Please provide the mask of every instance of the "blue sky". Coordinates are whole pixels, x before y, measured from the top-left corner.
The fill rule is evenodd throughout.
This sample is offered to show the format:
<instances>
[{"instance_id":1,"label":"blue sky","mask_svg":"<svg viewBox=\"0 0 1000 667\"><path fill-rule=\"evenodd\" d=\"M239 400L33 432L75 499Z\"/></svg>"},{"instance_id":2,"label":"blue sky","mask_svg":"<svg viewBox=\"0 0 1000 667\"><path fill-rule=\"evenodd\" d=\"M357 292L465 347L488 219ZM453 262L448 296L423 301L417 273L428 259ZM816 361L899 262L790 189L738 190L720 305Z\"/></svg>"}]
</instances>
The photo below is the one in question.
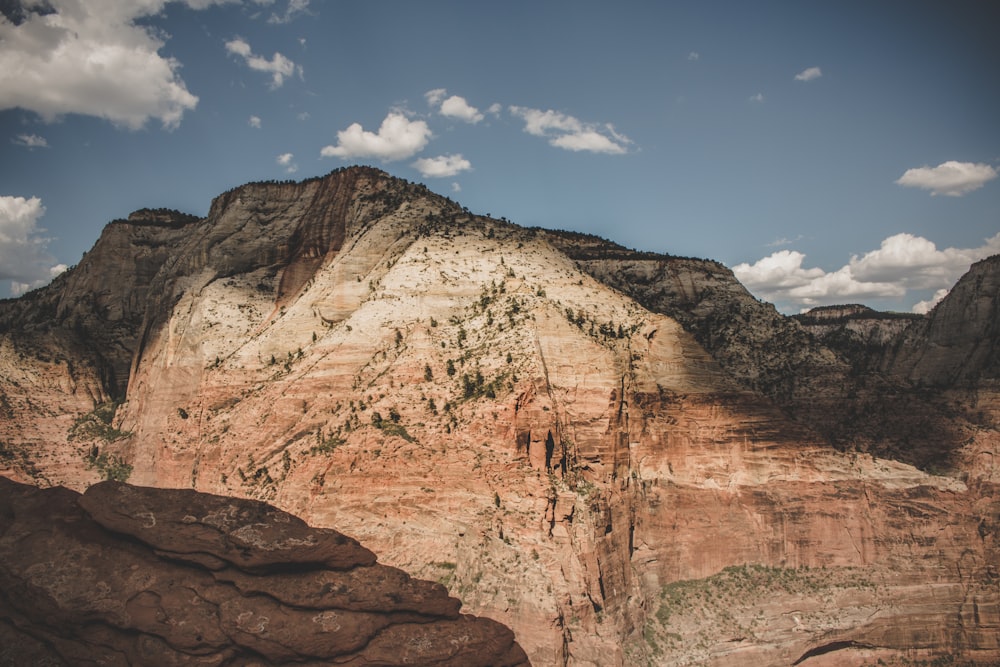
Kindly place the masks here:
<instances>
[{"instance_id":1,"label":"blue sky","mask_svg":"<svg viewBox=\"0 0 1000 667\"><path fill-rule=\"evenodd\" d=\"M312 177L349 164L371 164L450 196L471 209L523 224L591 232L637 249L716 259L731 267L752 292L790 314L815 305L862 302L880 309L924 311L976 260L1000 252L1000 5L993 2L537 2L266 0L47 0L0 0L0 276L0 298L42 283L93 245L105 223L142 207L168 207L204 215L213 196L246 181Z\"/></svg>"}]
</instances>

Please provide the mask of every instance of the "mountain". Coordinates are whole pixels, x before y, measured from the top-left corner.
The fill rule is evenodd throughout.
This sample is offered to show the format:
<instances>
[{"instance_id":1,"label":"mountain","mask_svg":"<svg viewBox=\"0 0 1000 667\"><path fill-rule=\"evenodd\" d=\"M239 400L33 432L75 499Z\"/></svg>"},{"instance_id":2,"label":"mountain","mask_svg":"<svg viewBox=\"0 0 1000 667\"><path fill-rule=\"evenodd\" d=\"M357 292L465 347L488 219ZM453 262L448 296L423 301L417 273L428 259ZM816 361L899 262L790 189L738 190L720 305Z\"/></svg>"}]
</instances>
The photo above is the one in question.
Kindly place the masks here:
<instances>
[{"instance_id":1,"label":"mountain","mask_svg":"<svg viewBox=\"0 0 1000 667\"><path fill-rule=\"evenodd\" d=\"M1000 447L996 347L998 262L979 263L927 318L877 317L858 327L858 311L791 319L753 297L717 262L639 252L588 235L523 227L474 214L444 196L370 168L353 167L303 182L248 184L216 197L206 218L146 209L109 224L92 251L49 286L0 305L0 465L16 481L84 489L102 478L265 500L319 527L333 527L366 543L386 564L446 585L472 612L509 625L534 665L848 665L950 659L990 665L999 659L1000 593L996 456Z\"/></svg>"}]
</instances>

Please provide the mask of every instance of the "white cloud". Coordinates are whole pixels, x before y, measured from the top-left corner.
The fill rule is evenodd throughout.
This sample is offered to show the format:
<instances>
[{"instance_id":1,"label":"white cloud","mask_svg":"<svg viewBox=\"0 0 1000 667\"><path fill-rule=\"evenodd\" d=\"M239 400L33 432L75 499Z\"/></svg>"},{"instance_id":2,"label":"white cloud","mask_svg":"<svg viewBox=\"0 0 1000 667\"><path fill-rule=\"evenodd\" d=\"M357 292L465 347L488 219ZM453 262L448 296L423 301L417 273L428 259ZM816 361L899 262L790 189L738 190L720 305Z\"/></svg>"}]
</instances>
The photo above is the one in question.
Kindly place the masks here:
<instances>
[{"instance_id":1,"label":"white cloud","mask_svg":"<svg viewBox=\"0 0 1000 667\"><path fill-rule=\"evenodd\" d=\"M471 162L466 159L460 154L453 155L444 155L431 158L422 158L415 161L412 165L415 168L425 177L450 177L472 168Z\"/></svg>"},{"instance_id":2,"label":"white cloud","mask_svg":"<svg viewBox=\"0 0 1000 667\"><path fill-rule=\"evenodd\" d=\"M277 163L285 168L286 173L292 174L298 171L298 166L294 161L294 154L289 152L277 156L276 161Z\"/></svg>"},{"instance_id":3,"label":"white cloud","mask_svg":"<svg viewBox=\"0 0 1000 667\"><path fill-rule=\"evenodd\" d=\"M790 250L778 251L752 264L742 263L732 267L734 274L746 287L759 296L782 305L788 304L800 308L841 303L869 298L903 298L912 290L935 290L946 293L974 262L1000 252L1000 233L988 239L980 247L967 249L949 248L938 250L933 242L921 237L904 233L885 238L879 248L859 256L853 256L847 264L831 273L817 267L804 267L805 254ZM914 308L920 308L937 302L933 300L919 302Z\"/></svg>"},{"instance_id":4,"label":"white cloud","mask_svg":"<svg viewBox=\"0 0 1000 667\"><path fill-rule=\"evenodd\" d=\"M484 116L476 107L470 105L465 98L457 95L446 97L447 93L446 89L440 88L427 91L424 96L430 106L437 109L440 114L447 117L456 118L474 124L483 120Z\"/></svg>"},{"instance_id":5,"label":"white cloud","mask_svg":"<svg viewBox=\"0 0 1000 667\"><path fill-rule=\"evenodd\" d=\"M754 95L750 96L749 101L756 103L763 103L765 98L763 94L759 92Z\"/></svg>"},{"instance_id":6,"label":"white cloud","mask_svg":"<svg viewBox=\"0 0 1000 667\"><path fill-rule=\"evenodd\" d=\"M451 184L451 188L453 192L457 193L461 192L461 186L458 182L454 182Z\"/></svg>"},{"instance_id":7,"label":"white cloud","mask_svg":"<svg viewBox=\"0 0 1000 667\"><path fill-rule=\"evenodd\" d=\"M78 0L49 0L20 3L24 19L16 23L0 19L0 109L21 108L37 113L48 123L70 113L95 116L134 130L143 127L151 117L160 120L164 128L175 128L185 112L196 108L198 97L189 92L179 75L180 63L174 58L161 56L159 51L165 45L163 34L139 23L140 19L160 13L168 0L89 2ZM194 10L231 0L187 0L186 4Z\"/></svg>"},{"instance_id":8,"label":"white cloud","mask_svg":"<svg viewBox=\"0 0 1000 667\"><path fill-rule=\"evenodd\" d=\"M998 172L992 166L982 163L947 161L935 167L922 167L909 169L894 183L906 187L914 187L931 191L932 195L961 196L980 188L987 182L998 177Z\"/></svg>"},{"instance_id":9,"label":"white cloud","mask_svg":"<svg viewBox=\"0 0 1000 667\"><path fill-rule=\"evenodd\" d=\"M11 292L16 296L29 289L43 285L65 269L65 265L55 263L55 259L46 251L49 239L43 236L44 230L38 226L38 220L44 215L45 209L38 197L0 196L0 280L11 280Z\"/></svg>"},{"instance_id":10,"label":"white cloud","mask_svg":"<svg viewBox=\"0 0 1000 667\"><path fill-rule=\"evenodd\" d=\"M913 289L950 288L969 268L971 264L990 255L1000 253L1000 233L986 240L982 246L970 249L948 248L939 251L934 243L922 237L901 233L883 240L879 249L867 252L861 257L852 257L850 264L852 271L859 279L866 280L891 281Z\"/></svg>"},{"instance_id":11,"label":"white cloud","mask_svg":"<svg viewBox=\"0 0 1000 667\"><path fill-rule=\"evenodd\" d=\"M21 134L11 140L14 144L32 149L37 148L45 148L49 147L46 139L41 136L33 134Z\"/></svg>"},{"instance_id":12,"label":"white cloud","mask_svg":"<svg viewBox=\"0 0 1000 667\"><path fill-rule=\"evenodd\" d=\"M625 147L604 135L592 130L585 130L578 132L561 135L550 140L551 145L573 151L587 151L599 153L621 154L626 152Z\"/></svg>"},{"instance_id":13,"label":"white cloud","mask_svg":"<svg viewBox=\"0 0 1000 667\"><path fill-rule=\"evenodd\" d=\"M798 251L786 250L781 250L759 260L752 265L743 263L733 267L733 271L741 282L749 288L764 288L768 289L791 288L803 286L825 274L821 268L804 269L801 265L806 256Z\"/></svg>"},{"instance_id":14,"label":"white cloud","mask_svg":"<svg viewBox=\"0 0 1000 667\"><path fill-rule=\"evenodd\" d=\"M794 80L806 82L822 77L822 70L818 67L810 67L795 75Z\"/></svg>"},{"instance_id":15,"label":"white cloud","mask_svg":"<svg viewBox=\"0 0 1000 667\"><path fill-rule=\"evenodd\" d=\"M692 51L687 55L687 60L690 61L696 61L700 59L700 55L698 52Z\"/></svg>"},{"instance_id":16,"label":"white cloud","mask_svg":"<svg viewBox=\"0 0 1000 667\"><path fill-rule=\"evenodd\" d=\"M552 110L541 110L511 105L509 109L513 115L522 119L525 123L524 131L535 136L548 137L550 145L568 150L618 154L627 153L627 146L633 142L624 135L617 132L612 124L606 124L602 127L593 123L585 123L572 116Z\"/></svg>"},{"instance_id":17,"label":"white cloud","mask_svg":"<svg viewBox=\"0 0 1000 667\"><path fill-rule=\"evenodd\" d=\"M389 162L408 158L413 156L425 147L431 136L430 129L423 120L410 121L402 112L395 111L389 113L383 121L377 133L365 131L360 123L354 123L344 130L337 132L338 145L329 145L321 148L321 156L346 158L372 157Z\"/></svg>"},{"instance_id":18,"label":"white cloud","mask_svg":"<svg viewBox=\"0 0 1000 667\"><path fill-rule=\"evenodd\" d=\"M465 99L457 95L453 95L442 102L439 111L441 115L460 119L466 122L474 124L482 120L484 116L476 107L469 105Z\"/></svg>"},{"instance_id":19,"label":"white cloud","mask_svg":"<svg viewBox=\"0 0 1000 667\"><path fill-rule=\"evenodd\" d=\"M255 128L261 128L262 124L262 119L255 115L251 115L248 120L248 126Z\"/></svg>"},{"instance_id":20,"label":"white cloud","mask_svg":"<svg viewBox=\"0 0 1000 667\"><path fill-rule=\"evenodd\" d=\"M951 291L943 288L936 291L930 299L917 302L911 309L912 312L918 314L926 314L944 298Z\"/></svg>"},{"instance_id":21,"label":"white cloud","mask_svg":"<svg viewBox=\"0 0 1000 667\"><path fill-rule=\"evenodd\" d=\"M521 118L525 121L524 131L536 136L545 136L549 131L572 132L582 131L583 125L579 120L571 116L551 110L541 111L543 110L515 106L511 106L510 110L512 114Z\"/></svg>"},{"instance_id":22,"label":"white cloud","mask_svg":"<svg viewBox=\"0 0 1000 667\"><path fill-rule=\"evenodd\" d=\"M244 39L236 38L225 43L225 47L229 53L242 57L247 65L253 70L270 73L272 77L271 87L275 89L283 85L285 77L291 76L297 70L294 62L276 51L270 60L254 54L249 44ZM298 69L301 75L301 68Z\"/></svg>"}]
</instances>

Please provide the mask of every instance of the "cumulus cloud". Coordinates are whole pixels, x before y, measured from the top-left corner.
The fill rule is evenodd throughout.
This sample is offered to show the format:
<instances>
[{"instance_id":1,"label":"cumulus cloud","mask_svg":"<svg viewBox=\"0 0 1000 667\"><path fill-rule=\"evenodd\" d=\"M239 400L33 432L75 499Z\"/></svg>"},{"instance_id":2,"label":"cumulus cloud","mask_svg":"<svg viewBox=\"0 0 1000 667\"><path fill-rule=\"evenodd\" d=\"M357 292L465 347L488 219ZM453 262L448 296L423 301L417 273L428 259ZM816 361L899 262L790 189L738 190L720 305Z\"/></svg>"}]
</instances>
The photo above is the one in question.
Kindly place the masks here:
<instances>
[{"instance_id":1,"label":"cumulus cloud","mask_svg":"<svg viewBox=\"0 0 1000 667\"><path fill-rule=\"evenodd\" d=\"M248 126L259 129L262 125L262 119L255 115L251 115L248 120Z\"/></svg>"},{"instance_id":2,"label":"cumulus cloud","mask_svg":"<svg viewBox=\"0 0 1000 667\"><path fill-rule=\"evenodd\" d=\"M225 43L226 49L229 53L243 58L245 64L253 70L269 73L273 76L271 86L273 90L282 86L285 78L292 75L296 70L296 66L294 62L283 55L279 52L275 52L270 60L253 53L249 43L239 37Z\"/></svg>"},{"instance_id":3,"label":"cumulus cloud","mask_svg":"<svg viewBox=\"0 0 1000 667\"><path fill-rule=\"evenodd\" d=\"M285 168L286 173L292 174L298 171L298 166L294 161L294 154L289 152L277 156L276 163Z\"/></svg>"},{"instance_id":4,"label":"cumulus cloud","mask_svg":"<svg viewBox=\"0 0 1000 667\"><path fill-rule=\"evenodd\" d=\"M525 123L524 131L530 134L548 138L550 145L568 150L615 154L627 153L627 147L633 142L627 137L617 132L611 124L600 125L592 123L585 123L570 115L552 110L542 110L511 105L509 109L513 115L522 119Z\"/></svg>"},{"instance_id":5,"label":"cumulus cloud","mask_svg":"<svg viewBox=\"0 0 1000 667\"><path fill-rule=\"evenodd\" d=\"M795 75L794 80L806 82L822 77L822 70L818 67L810 67Z\"/></svg>"},{"instance_id":6,"label":"cumulus cloud","mask_svg":"<svg viewBox=\"0 0 1000 667\"><path fill-rule=\"evenodd\" d=\"M337 133L338 144L325 146L321 150L321 156L326 157L354 158L371 157L389 162L405 159L413 156L425 147L432 135L425 121L419 120L411 121L400 111L389 112L376 133L364 130L361 124L355 123Z\"/></svg>"},{"instance_id":7,"label":"cumulus cloud","mask_svg":"<svg viewBox=\"0 0 1000 667\"><path fill-rule=\"evenodd\" d=\"M457 95L446 97L447 93L445 88L429 90L424 96L430 106L437 109L442 116L460 119L468 123L474 124L483 120L484 116L477 108L469 104L465 98Z\"/></svg>"},{"instance_id":8,"label":"cumulus cloud","mask_svg":"<svg viewBox=\"0 0 1000 667\"><path fill-rule=\"evenodd\" d=\"M44 2L15 3L6 9L12 20L0 19L0 109L20 108L37 113L48 123L70 113L95 116L134 130L143 127L151 117L160 120L164 128L175 128L185 112L196 108L198 97L189 92L179 74L180 64L176 59L159 55L165 38L151 27L140 25L141 19L160 13L168 0L144 0L140 2L84 2L80 0L48 0ZM188 0L184 3L195 10L232 0Z\"/></svg>"},{"instance_id":9,"label":"cumulus cloud","mask_svg":"<svg viewBox=\"0 0 1000 667\"><path fill-rule=\"evenodd\" d=\"M936 291L930 299L919 301L912 308L912 312L919 314L926 314L944 298L951 291L943 288Z\"/></svg>"},{"instance_id":10,"label":"cumulus cloud","mask_svg":"<svg viewBox=\"0 0 1000 667\"><path fill-rule=\"evenodd\" d=\"M687 58L688 61L696 61L700 59L700 55L698 52L692 51L688 53Z\"/></svg>"},{"instance_id":11,"label":"cumulus cloud","mask_svg":"<svg viewBox=\"0 0 1000 667\"><path fill-rule=\"evenodd\" d=\"M469 105L465 99L457 95L453 95L442 102L439 111L441 115L460 119L466 122L474 124L482 120L484 116L476 107Z\"/></svg>"},{"instance_id":12,"label":"cumulus cloud","mask_svg":"<svg viewBox=\"0 0 1000 667\"><path fill-rule=\"evenodd\" d=\"M763 94L759 92L749 97L749 101L756 103L763 103L765 98Z\"/></svg>"},{"instance_id":13,"label":"cumulus cloud","mask_svg":"<svg viewBox=\"0 0 1000 667\"><path fill-rule=\"evenodd\" d=\"M989 164L947 161L935 167L926 166L908 169L895 183L905 187L915 187L930 191L932 195L942 195L959 197L980 188L989 181L997 178L998 172Z\"/></svg>"},{"instance_id":14,"label":"cumulus cloud","mask_svg":"<svg viewBox=\"0 0 1000 667\"><path fill-rule=\"evenodd\" d=\"M39 148L46 148L49 146L46 139L41 136L33 134L19 134L11 141L16 145L26 147L30 149Z\"/></svg>"},{"instance_id":15,"label":"cumulus cloud","mask_svg":"<svg viewBox=\"0 0 1000 667\"><path fill-rule=\"evenodd\" d=\"M946 294L948 289L978 260L1000 252L1000 233L988 239L980 247L967 249L951 248L940 250L928 239L903 232L884 239L879 248L851 258L849 262L831 273L817 267L804 267L805 254L790 250L778 251L752 264L742 263L732 267L735 275L746 287L759 296L779 304L802 308L841 303L869 298L903 298L912 290L937 290L934 299L917 302L913 312L924 312Z\"/></svg>"},{"instance_id":16,"label":"cumulus cloud","mask_svg":"<svg viewBox=\"0 0 1000 667\"><path fill-rule=\"evenodd\" d=\"M450 177L472 168L471 162L463 157L460 153L453 155L444 155L431 158L422 158L415 161L412 165L415 168L425 177Z\"/></svg>"},{"instance_id":17,"label":"cumulus cloud","mask_svg":"<svg viewBox=\"0 0 1000 667\"><path fill-rule=\"evenodd\" d=\"M47 251L49 239L43 236L44 230L38 226L38 220L44 215L45 209L38 197L25 198L18 196L0 196L0 280L11 280L11 293L16 296L32 288L41 286L66 269L65 265L57 263Z\"/></svg>"}]
</instances>

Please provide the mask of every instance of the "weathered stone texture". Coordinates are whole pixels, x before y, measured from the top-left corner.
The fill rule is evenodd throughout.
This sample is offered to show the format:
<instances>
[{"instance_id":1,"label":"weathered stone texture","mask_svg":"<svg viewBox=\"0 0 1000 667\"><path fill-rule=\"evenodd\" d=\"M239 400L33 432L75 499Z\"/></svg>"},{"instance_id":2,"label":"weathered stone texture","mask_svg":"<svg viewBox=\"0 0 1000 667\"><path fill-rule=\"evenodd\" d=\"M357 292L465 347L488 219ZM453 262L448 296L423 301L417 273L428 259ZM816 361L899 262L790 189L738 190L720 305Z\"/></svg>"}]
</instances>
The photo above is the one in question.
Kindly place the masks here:
<instances>
[{"instance_id":1,"label":"weathered stone texture","mask_svg":"<svg viewBox=\"0 0 1000 667\"><path fill-rule=\"evenodd\" d=\"M526 666L528 662L509 629L491 620L459 614L460 603L439 584L411 579L399 570L377 564L372 553L334 530L311 528L293 516L257 501L226 498L185 490L162 490L105 482L91 487L83 496L64 488L36 489L0 478L0 635L0 664L214 665L347 664L351 665Z\"/></svg>"},{"instance_id":2,"label":"weathered stone texture","mask_svg":"<svg viewBox=\"0 0 1000 667\"><path fill-rule=\"evenodd\" d=\"M989 664L997 658L1000 406L995 367L997 264L981 263L929 317L862 326L797 321L756 300L719 263L630 251L592 236L522 228L473 214L425 189L360 167L302 183L247 185L217 197L207 218L186 223L148 285L140 324L121 339L131 355L127 392L105 428L80 429L72 423L112 393L97 361L85 372L38 356L10 312L32 313L30 322L49 321L21 302L0 305L0 363L9 418L0 420L8 477L84 488L99 477L130 473L129 482L264 499L316 526L336 526L361 540L389 564L446 585L472 610L510 626L535 665L712 664L716 665L859 664L954 657ZM290 607L328 604L360 613L386 596L327 588L326 574L293 585L276 576L254 579L266 562L229 563L260 535L161 513L159 519L188 530L187 548L155 544L208 576L213 585ZM51 329L82 350L95 346L87 334L58 321ZM444 616L451 604L385 575ZM109 509L101 520L142 535L143 520L117 518ZM75 272L33 298L40 303L64 293ZM323 544L313 544L309 562L327 562ZM283 640L254 649L282 657ZM387 605L398 615L414 614L412 606ZM838 314L847 323L862 315L856 309ZM97 244L121 244L109 233Z\"/></svg>"}]
</instances>

